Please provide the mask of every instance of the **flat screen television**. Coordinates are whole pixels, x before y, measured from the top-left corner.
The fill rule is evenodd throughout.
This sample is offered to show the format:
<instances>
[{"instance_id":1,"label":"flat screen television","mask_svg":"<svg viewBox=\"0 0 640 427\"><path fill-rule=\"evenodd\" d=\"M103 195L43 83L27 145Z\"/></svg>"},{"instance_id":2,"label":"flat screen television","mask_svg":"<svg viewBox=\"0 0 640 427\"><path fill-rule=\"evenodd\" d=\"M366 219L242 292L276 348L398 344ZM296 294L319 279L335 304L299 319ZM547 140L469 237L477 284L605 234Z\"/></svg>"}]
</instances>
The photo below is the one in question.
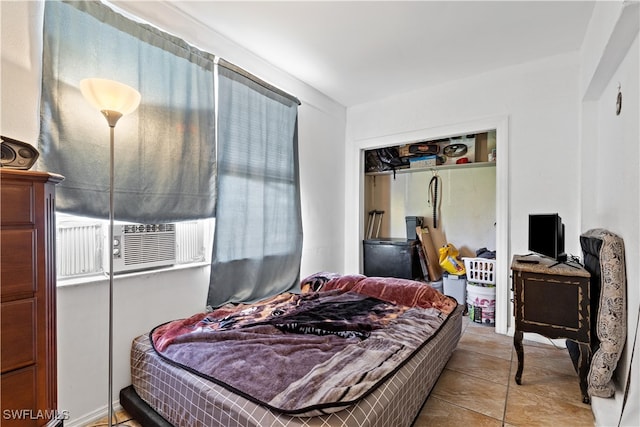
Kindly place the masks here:
<instances>
[{"instance_id":1,"label":"flat screen television","mask_svg":"<svg viewBox=\"0 0 640 427\"><path fill-rule=\"evenodd\" d=\"M552 214L529 214L529 224L528 247L529 251L552 258L559 262L563 262L567 260L564 247L565 240L564 235L564 225L559 215L556 213Z\"/></svg>"}]
</instances>

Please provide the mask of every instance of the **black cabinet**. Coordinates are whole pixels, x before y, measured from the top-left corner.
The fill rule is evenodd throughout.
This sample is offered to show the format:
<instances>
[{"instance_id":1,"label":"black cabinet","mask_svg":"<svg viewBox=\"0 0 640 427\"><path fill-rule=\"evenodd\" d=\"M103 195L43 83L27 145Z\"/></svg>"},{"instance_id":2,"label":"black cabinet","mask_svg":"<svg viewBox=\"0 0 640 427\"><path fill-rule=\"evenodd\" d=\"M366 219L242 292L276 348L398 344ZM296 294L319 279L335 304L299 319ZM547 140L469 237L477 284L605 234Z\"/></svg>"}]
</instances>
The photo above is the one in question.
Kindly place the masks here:
<instances>
[{"instance_id":1,"label":"black cabinet","mask_svg":"<svg viewBox=\"0 0 640 427\"><path fill-rule=\"evenodd\" d=\"M516 384L521 384L524 359L523 332L536 333L552 339L566 338L577 343L580 353L578 372L584 403L590 403L587 391L587 377L591 357L590 344L591 340L590 327L590 273L580 266L558 263L548 258L538 258L538 263L528 263L531 258L515 255L511 267L513 278L515 324L514 345L518 358L518 367L515 377Z\"/></svg>"},{"instance_id":2,"label":"black cabinet","mask_svg":"<svg viewBox=\"0 0 640 427\"><path fill-rule=\"evenodd\" d=\"M372 277L393 277L409 279L421 279L424 277L420 264L420 260L418 252L418 245L421 243L417 240L412 240L388 238L382 238L378 239L363 240L364 266L364 275Z\"/></svg>"}]
</instances>

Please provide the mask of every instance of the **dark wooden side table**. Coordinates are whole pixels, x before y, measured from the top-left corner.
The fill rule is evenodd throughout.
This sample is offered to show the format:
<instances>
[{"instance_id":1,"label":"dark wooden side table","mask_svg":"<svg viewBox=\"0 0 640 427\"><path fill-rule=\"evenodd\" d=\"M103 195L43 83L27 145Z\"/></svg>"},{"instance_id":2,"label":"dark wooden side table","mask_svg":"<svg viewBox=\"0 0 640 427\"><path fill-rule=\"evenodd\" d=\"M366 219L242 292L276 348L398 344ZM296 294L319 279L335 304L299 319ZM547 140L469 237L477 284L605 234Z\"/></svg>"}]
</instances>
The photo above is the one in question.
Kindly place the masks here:
<instances>
[{"instance_id":1,"label":"dark wooden side table","mask_svg":"<svg viewBox=\"0 0 640 427\"><path fill-rule=\"evenodd\" d=\"M536 333L552 339L565 338L576 342L580 350L578 373L584 403L590 402L587 390L587 378L591 356L590 343L590 273L577 263L558 263L554 260L534 255L514 255L511 266L514 301L515 325L514 345L518 358L518 367L515 377L516 384L521 385L524 360L524 354L522 341L524 332Z\"/></svg>"}]
</instances>

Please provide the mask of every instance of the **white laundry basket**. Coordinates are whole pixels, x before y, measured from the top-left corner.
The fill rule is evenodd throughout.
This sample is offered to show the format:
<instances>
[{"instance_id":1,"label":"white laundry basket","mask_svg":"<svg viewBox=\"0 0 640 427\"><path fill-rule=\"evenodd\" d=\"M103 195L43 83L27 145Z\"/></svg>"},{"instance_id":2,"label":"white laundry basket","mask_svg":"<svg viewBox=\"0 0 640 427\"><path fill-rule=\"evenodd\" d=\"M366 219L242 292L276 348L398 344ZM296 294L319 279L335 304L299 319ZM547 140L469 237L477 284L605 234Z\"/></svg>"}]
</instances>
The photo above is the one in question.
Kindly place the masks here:
<instances>
[{"instance_id":1,"label":"white laundry basket","mask_svg":"<svg viewBox=\"0 0 640 427\"><path fill-rule=\"evenodd\" d=\"M464 257L463 260L465 265L467 280L469 282L484 284L496 284L496 259L476 258L472 258Z\"/></svg>"}]
</instances>

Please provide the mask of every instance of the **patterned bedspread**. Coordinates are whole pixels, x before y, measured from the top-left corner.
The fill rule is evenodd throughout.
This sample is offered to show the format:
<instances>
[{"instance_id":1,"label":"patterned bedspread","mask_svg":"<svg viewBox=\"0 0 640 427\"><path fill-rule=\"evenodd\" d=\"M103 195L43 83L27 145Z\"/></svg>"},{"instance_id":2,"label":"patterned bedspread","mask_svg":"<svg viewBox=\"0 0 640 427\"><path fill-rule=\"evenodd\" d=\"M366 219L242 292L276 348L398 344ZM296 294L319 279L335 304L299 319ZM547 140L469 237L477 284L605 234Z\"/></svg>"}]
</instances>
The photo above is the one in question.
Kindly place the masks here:
<instances>
[{"instance_id":1,"label":"patterned bedspread","mask_svg":"<svg viewBox=\"0 0 640 427\"><path fill-rule=\"evenodd\" d=\"M338 411L365 397L406 363L442 326L456 303L424 284L402 283L420 292L429 287L433 302L426 305L423 297L420 306L399 304L340 286L325 290L328 279L319 284L315 276L313 288L303 286L303 294L282 294L255 304L224 307L210 313L202 313L157 327L150 334L151 341L158 354L166 360L218 384L256 403L284 413L301 416L311 416ZM342 283L363 281L363 277L342 276Z\"/></svg>"}]
</instances>

